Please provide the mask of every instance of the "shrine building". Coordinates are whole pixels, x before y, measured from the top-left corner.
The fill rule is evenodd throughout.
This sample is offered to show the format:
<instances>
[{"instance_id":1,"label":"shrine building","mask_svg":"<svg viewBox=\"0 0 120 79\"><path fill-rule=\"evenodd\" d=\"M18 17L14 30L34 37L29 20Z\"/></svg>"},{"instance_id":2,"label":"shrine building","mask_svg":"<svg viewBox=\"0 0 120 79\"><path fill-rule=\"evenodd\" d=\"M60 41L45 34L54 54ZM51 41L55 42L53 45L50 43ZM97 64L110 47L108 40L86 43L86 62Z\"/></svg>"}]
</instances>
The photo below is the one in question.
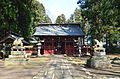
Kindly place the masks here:
<instances>
[{"instance_id":1,"label":"shrine building","mask_svg":"<svg viewBox=\"0 0 120 79\"><path fill-rule=\"evenodd\" d=\"M46 54L44 55L49 54L49 55L52 54L65 54L69 56L74 56L72 55L78 54L78 50L79 46L84 44L84 38L85 34L82 30L80 24L41 24L37 27L36 28L36 32L35 30L34 36L39 38L41 41L42 39L41 44L42 44L41 47L41 54Z\"/></svg>"}]
</instances>

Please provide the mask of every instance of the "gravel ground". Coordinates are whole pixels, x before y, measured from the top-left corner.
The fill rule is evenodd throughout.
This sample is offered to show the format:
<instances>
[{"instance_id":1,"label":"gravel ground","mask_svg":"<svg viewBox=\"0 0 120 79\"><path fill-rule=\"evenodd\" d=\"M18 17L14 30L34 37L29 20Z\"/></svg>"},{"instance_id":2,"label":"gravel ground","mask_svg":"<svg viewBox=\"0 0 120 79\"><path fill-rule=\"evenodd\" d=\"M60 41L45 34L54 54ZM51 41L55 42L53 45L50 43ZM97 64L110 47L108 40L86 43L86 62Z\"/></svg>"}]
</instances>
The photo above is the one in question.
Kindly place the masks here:
<instances>
[{"instance_id":1,"label":"gravel ground","mask_svg":"<svg viewBox=\"0 0 120 79\"><path fill-rule=\"evenodd\" d=\"M113 68L109 69L99 70L90 68L86 68L84 65L86 60L86 58L82 58L80 61L79 58L67 57L65 57L61 55L56 55L54 56L48 57L32 58L29 60L29 62L27 66L9 66L5 67L4 65L4 61L0 60L0 79L120 79L120 65L113 64Z\"/></svg>"}]
</instances>

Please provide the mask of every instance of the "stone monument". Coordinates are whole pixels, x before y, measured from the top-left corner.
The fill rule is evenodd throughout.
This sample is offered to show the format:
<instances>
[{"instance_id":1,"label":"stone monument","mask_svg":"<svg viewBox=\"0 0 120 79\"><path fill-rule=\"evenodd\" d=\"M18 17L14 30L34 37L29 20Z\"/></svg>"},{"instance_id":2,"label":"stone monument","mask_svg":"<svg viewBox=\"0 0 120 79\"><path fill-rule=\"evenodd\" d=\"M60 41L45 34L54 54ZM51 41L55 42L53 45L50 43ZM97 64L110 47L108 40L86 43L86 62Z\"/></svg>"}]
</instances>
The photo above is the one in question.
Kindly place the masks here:
<instances>
[{"instance_id":1,"label":"stone monument","mask_svg":"<svg viewBox=\"0 0 120 79\"><path fill-rule=\"evenodd\" d=\"M95 39L96 45L95 43L93 55L90 59L87 60L87 66L94 68L98 68L96 69L100 68L98 69L111 68L111 66L112 68L110 59L106 54L104 46L103 48L103 43L98 41L99 40Z\"/></svg>"},{"instance_id":2,"label":"stone monument","mask_svg":"<svg viewBox=\"0 0 120 79\"><path fill-rule=\"evenodd\" d=\"M22 42L23 38L18 38L20 39L16 39L13 43L13 47L11 49L11 56L10 54L8 59L7 57L5 60L5 65L25 65L28 59L27 60L27 56L24 50L24 47Z\"/></svg>"}]
</instances>

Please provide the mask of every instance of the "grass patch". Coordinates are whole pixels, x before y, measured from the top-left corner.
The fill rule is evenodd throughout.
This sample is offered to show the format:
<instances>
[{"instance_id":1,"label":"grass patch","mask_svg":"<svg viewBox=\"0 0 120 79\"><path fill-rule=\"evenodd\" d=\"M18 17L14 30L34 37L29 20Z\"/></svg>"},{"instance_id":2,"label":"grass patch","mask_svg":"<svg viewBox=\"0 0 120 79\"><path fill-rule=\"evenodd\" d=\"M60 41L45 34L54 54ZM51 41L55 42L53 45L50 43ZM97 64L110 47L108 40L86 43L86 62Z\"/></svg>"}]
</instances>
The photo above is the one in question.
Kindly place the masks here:
<instances>
[{"instance_id":1,"label":"grass patch","mask_svg":"<svg viewBox=\"0 0 120 79\"><path fill-rule=\"evenodd\" d=\"M68 61L73 64L78 65L82 64L86 64L86 61L84 60L82 60L78 57L68 57Z\"/></svg>"},{"instance_id":2,"label":"grass patch","mask_svg":"<svg viewBox=\"0 0 120 79\"><path fill-rule=\"evenodd\" d=\"M41 57L37 58L30 58L30 60L28 61L32 62L30 61L34 62L38 62L38 63L42 62L46 62L50 60L50 58L48 57Z\"/></svg>"}]
</instances>

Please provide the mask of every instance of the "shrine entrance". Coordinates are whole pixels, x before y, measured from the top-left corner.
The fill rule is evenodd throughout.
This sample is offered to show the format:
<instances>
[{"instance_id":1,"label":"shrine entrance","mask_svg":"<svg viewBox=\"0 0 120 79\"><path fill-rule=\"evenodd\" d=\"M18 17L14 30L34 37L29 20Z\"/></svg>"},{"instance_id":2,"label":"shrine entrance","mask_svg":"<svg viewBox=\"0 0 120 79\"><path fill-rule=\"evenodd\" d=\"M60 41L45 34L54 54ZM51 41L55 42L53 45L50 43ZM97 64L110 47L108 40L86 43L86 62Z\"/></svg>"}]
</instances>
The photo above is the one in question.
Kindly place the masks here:
<instances>
[{"instance_id":1,"label":"shrine entrance","mask_svg":"<svg viewBox=\"0 0 120 79\"><path fill-rule=\"evenodd\" d=\"M64 53L63 50L64 52L63 47L63 43L61 38L60 37L56 37L55 48L55 54L63 54Z\"/></svg>"},{"instance_id":2,"label":"shrine entrance","mask_svg":"<svg viewBox=\"0 0 120 79\"><path fill-rule=\"evenodd\" d=\"M64 37L60 36L62 37L43 37L44 41L44 43L42 43L42 49L44 49L44 51L42 53L49 55L48 54L50 55L55 54L62 54L73 55L77 53L78 53L78 46L74 40L75 39L77 39L77 37Z\"/></svg>"}]
</instances>

